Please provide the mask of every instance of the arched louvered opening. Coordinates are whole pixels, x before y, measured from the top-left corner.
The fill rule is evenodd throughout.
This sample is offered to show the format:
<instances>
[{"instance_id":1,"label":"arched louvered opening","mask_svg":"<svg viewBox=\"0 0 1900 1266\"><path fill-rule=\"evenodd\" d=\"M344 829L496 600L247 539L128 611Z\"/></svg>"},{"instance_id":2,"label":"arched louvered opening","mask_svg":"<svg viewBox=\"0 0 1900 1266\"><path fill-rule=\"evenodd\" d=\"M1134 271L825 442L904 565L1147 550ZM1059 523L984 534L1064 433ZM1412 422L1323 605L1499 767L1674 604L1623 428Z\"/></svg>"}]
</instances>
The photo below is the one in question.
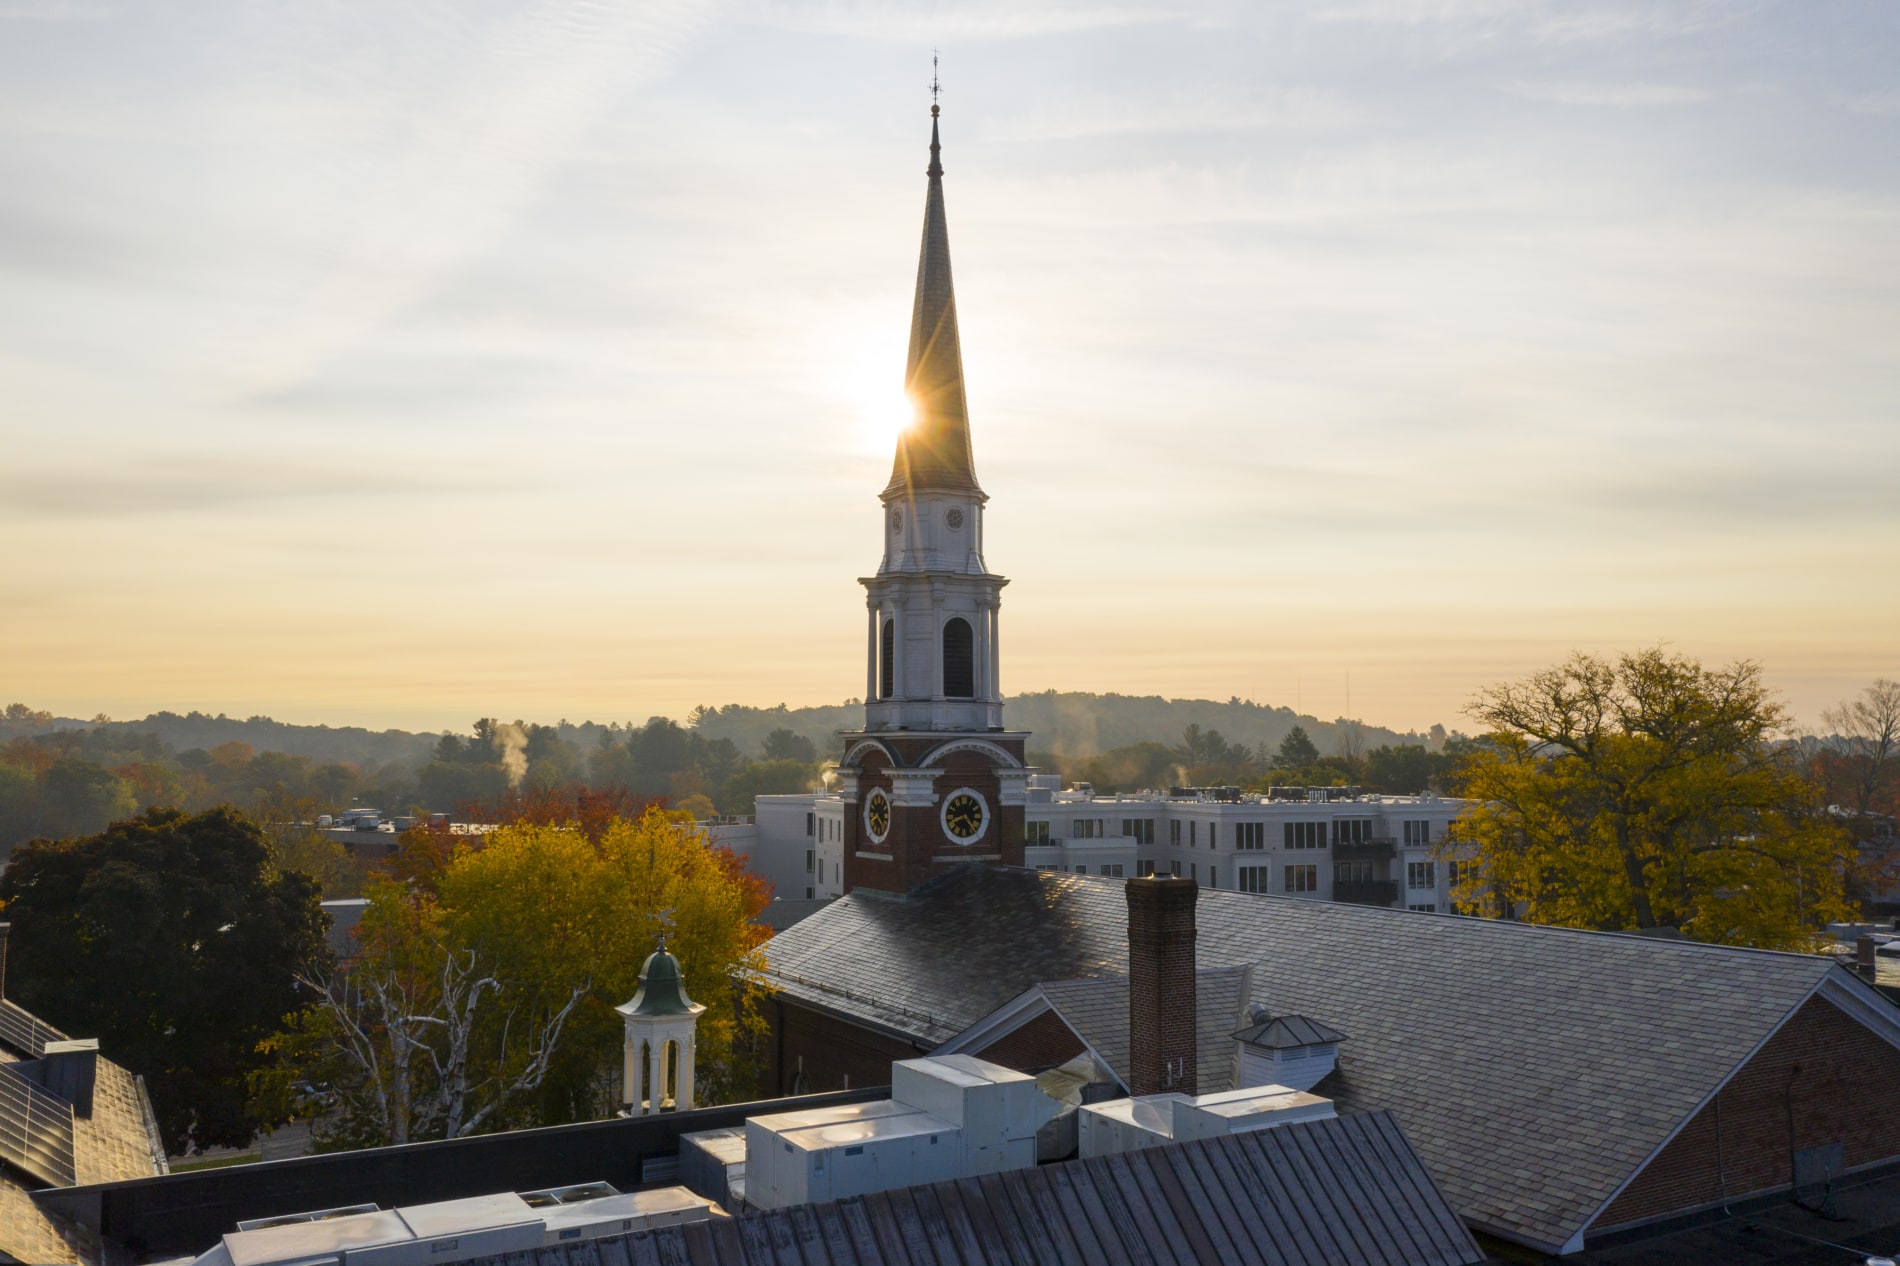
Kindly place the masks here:
<instances>
[{"instance_id":1,"label":"arched louvered opening","mask_svg":"<svg viewBox=\"0 0 1900 1266\"><path fill-rule=\"evenodd\" d=\"M943 653L943 694L950 698L970 698L974 696L974 636L970 624L960 617L953 617L945 624L942 635Z\"/></svg>"},{"instance_id":2,"label":"arched louvered opening","mask_svg":"<svg viewBox=\"0 0 1900 1266\"><path fill-rule=\"evenodd\" d=\"M880 698L888 699L894 696L895 674L895 620L887 617L882 623L879 639L878 689Z\"/></svg>"}]
</instances>

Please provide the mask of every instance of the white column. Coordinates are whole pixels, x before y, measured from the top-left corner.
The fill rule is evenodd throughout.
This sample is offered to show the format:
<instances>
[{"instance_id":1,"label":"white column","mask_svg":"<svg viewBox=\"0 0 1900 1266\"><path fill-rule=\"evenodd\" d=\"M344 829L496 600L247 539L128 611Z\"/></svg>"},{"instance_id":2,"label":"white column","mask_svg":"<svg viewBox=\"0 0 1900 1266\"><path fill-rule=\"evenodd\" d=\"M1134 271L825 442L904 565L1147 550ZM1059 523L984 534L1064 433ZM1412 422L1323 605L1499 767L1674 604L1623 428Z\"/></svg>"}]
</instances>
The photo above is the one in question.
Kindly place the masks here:
<instances>
[{"instance_id":1,"label":"white column","mask_svg":"<svg viewBox=\"0 0 1900 1266\"><path fill-rule=\"evenodd\" d=\"M643 1035L633 1045L634 1072L632 1099L635 1115L645 1116L657 1110L656 1098L652 1093L650 1080L653 1075L653 1056L652 1043Z\"/></svg>"},{"instance_id":2,"label":"white column","mask_svg":"<svg viewBox=\"0 0 1900 1266\"><path fill-rule=\"evenodd\" d=\"M988 698L987 685L989 678L988 612L983 600L979 597L975 617L971 625L972 647L972 688L973 702L980 704Z\"/></svg>"},{"instance_id":3,"label":"white column","mask_svg":"<svg viewBox=\"0 0 1900 1266\"><path fill-rule=\"evenodd\" d=\"M944 661L943 652L943 600L941 583L932 581L933 651L931 669L933 676L929 697L933 700L940 701L945 698L943 676Z\"/></svg>"},{"instance_id":4,"label":"white column","mask_svg":"<svg viewBox=\"0 0 1900 1266\"><path fill-rule=\"evenodd\" d=\"M867 685L864 699L868 703L877 698L878 640L879 624L878 610L875 601L867 595Z\"/></svg>"},{"instance_id":5,"label":"white column","mask_svg":"<svg viewBox=\"0 0 1900 1266\"><path fill-rule=\"evenodd\" d=\"M677 1106L679 1111L691 1111L695 1105L694 1094L694 1078L696 1029L688 1029L681 1042L681 1063L678 1082L679 1088Z\"/></svg>"},{"instance_id":6,"label":"white column","mask_svg":"<svg viewBox=\"0 0 1900 1266\"><path fill-rule=\"evenodd\" d=\"M1000 701L1000 596L992 595L989 607L989 649L990 695L992 700Z\"/></svg>"}]
</instances>

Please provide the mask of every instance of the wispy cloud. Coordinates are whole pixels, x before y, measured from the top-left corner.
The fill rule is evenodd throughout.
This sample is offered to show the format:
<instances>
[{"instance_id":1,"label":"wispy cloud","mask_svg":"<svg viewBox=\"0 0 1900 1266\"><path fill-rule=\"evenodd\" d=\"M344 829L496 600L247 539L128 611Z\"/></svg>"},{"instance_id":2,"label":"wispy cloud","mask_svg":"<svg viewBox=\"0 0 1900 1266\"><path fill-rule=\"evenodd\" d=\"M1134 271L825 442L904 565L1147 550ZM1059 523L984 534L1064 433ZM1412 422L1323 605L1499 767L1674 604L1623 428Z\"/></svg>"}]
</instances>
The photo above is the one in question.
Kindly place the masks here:
<instances>
[{"instance_id":1,"label":"wispy cloud","mask_svg":"<svg viewBox=\"0 0 1900 1266\"><path fill-rule=\"evenodd\" d=\"M1017 3L1012 0L984 0L956 6L920 6L863 0L765 0L750 10L750 16L764 24L808 33L911 42L927 48L937 41L988 41L1075 34L1162 23L1181 23L1187 15L1180 7L1154 4L1052 3Z\"/></svg>"},{"instance_id":2,"label":"wispy cloud","mask_svg":"<svg viewBox=\"0 0 1900 1266\"><path fill-rule=\"evenodd\" d=\"M1695 104L1709 100L1712 94L1702 89L1674 84L1570 81L1566 82L1519 82L1507 86L1507 90L1517 96L1563 105L1591 107L1638 108Z\"/></svg>"}]
</instances>

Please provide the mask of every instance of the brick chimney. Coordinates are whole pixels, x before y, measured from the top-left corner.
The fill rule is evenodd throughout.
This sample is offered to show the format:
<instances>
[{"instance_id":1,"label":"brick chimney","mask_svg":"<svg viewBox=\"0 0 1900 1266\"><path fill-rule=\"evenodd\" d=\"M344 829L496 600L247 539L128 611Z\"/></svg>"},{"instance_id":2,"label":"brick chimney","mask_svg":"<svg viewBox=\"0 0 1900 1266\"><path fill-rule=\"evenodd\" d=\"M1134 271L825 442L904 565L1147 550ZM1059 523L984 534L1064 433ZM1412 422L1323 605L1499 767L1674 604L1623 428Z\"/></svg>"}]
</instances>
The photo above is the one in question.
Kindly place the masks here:
<instances>
[{"instance_id":1,"label":"brick chimney","mask_svg":"<svg viewBox=\"0 0 1900 1266\"><path fill-rule=\"evenodd\" d=\"M1193 879L1160 875L1127 880L1129 967L1130 1094L1141 1095L1173 1090L1189 1094L1197 1093L1195 944L1198 885Z\"/></svg>"}]
</instances>

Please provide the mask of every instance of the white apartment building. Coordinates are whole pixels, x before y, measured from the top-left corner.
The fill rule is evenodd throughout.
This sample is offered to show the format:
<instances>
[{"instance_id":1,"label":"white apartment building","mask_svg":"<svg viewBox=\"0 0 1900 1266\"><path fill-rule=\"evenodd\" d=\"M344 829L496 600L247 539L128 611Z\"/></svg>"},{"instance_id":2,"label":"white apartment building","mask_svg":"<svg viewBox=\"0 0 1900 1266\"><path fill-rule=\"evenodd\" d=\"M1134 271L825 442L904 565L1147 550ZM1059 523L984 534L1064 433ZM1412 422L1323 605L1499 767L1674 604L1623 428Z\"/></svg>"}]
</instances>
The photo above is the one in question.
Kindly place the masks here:
<instances>
[{"instance_id":1,"label":"white apartment building","mask_svg":"<svg viewBox=\"0 0 1900 1266\"><path fill-rule=\"evenodd\" d=\"M1445 797L1372 795L1339 788L1276 788L1269 794L1243 793L1231 788L1196 788L1097 796L1086 784L1064 790L1055 776L1034 774L1029 781L1024 830L1026 864L1042 870L1116 877L1164 872L1190 877L1208 887L1449 913L1453 863L1433 856L1465 802ZM749 866L785 898L827 898L843 894L844 816L852 807L835 794L759 796L755 823L713 828L719 841L746 856Z\"/></svg>"}]
</instances>

